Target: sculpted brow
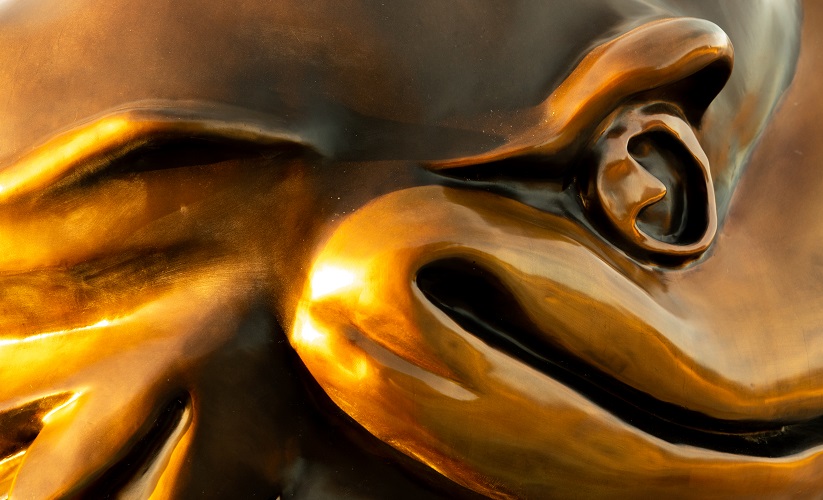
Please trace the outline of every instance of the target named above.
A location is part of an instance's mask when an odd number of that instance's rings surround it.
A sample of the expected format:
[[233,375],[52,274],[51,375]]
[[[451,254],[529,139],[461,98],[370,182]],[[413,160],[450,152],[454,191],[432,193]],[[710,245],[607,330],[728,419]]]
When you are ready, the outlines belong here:
[[28,152],[14,159],[0,163],[0,202],[6,202],[23,195],[41,192],[57,183],[65,185],[105,169],[115,161],[132,152],[148,145],[184,139],[216,140],[250,144],[260,147],[296,146],[307,149],[313,148],[296,133],[287,131],[278,118],[249,110],[212,103],[153,101],[128,106],[100,116],[48,139]]

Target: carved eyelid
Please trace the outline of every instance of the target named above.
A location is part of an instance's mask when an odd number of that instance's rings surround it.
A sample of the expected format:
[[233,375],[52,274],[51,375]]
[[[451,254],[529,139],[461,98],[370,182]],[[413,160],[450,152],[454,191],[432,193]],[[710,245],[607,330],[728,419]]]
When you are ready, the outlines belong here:
[[[596,47],[585,56],[564,81],[535,109],[513,117],[511,121],[530,122],[523,131],[514,134],[504,146],[476,155],[428,163],[428,168],[437,171],[489,163],[515,158],[552,157],[562,153],[567,158],[575,155],[574,148],[580,148],[604,118],[626,101],[648,94],[651,101],[669,100],[683,108],[691,122],[699,121],[705,108],[721,90],[731,74],[734,56],[732,43],[722,29],[710,21],[692,18],[671,18],[648,23]],[[655,95],[668,88],[687,83],[696,78],[698,92],[681,92],[688,95]]]
[[118,159],[129,153],[158,140],[190,139],[216,139],[267,147],[283,145],[295,145],[311,150],[315,149],[305,139],[281,126],[276,117],[240,108],[211,103],[163,101],[152,101],[134,104],[105,114],[50,138],[23,155],[11,160],[0,162],[0,202],[6,202],[20,196],[43,190],[57,182],[72,177],[80,178],[101,171]]

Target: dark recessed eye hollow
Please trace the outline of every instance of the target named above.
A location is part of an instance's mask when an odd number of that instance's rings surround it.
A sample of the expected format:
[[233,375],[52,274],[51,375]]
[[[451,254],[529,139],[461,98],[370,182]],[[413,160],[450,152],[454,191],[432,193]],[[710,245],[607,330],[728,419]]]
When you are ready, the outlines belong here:
[[579,181],[587,217],[602,235],[638,259],[665,265],[679,265],[699,257],[713,241],[716,230],[717,220],[713,186],[707,158],[692,127],[680,109],[669,103],[630,103],[605,120],[604,127],[590,148],[587,172]]
[[699,240],[707,224],[705,207],[707,203],[707,195],[704,182],[691,154],[678,139],[667,133],[658,131],[653,131],[630,138],[627,150],[634,160],[661,182],[666,187],[666,195],[656,202],[646,206],[639,213],[636,220],[636,227],[652,237],[668,244],[690,244]]

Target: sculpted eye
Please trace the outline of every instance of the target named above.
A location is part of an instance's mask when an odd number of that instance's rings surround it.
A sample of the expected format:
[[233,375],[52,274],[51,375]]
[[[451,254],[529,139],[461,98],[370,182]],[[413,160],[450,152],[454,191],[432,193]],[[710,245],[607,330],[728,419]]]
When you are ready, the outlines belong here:
[[[661,132],[652,132],[631,138],[628,144],[628,151],[632,158],[658,180],[664,187],[666,194],[656,202],[642,208],[637,215],[636,227],[648,234],[655,234],[657,238],[668,243],[693,240],[694,236],[693,232],[694,224],[689,224],[688,209],[689,188],[694,176],[684,165],[682,147],[673,137]],[[697,194],[705,197],[705,190]],[[696,204],[700,204],[701,200],[691,200]]]
[[708,248],[716,232],[717,219],[713,187],[707,159],[691,127],[673,106],[656,103],[629,107],[606,120],[607,126],[592,147],[593,168],[585,182],[583,200],[588,212],[602,230],[620,245],[643,256],[667,263],[696,256]]
[[[453,179],[462,177],[464,187],[492,190],[545,211],[573,217],[638,260],[665,265],[679,265],[699,257],[713,241],[717,223],[714,189],[708,159],[694,132],[708,106],[719,93],[731,74],[733,51],[729,38],[714,24],[700,20],[682,18],[651,23],[592,50],[541,106],[542,115],[502,147],[476,156],[434,163],[431,168]],[[528,121],[534,117],[527,112],[511,120]]]

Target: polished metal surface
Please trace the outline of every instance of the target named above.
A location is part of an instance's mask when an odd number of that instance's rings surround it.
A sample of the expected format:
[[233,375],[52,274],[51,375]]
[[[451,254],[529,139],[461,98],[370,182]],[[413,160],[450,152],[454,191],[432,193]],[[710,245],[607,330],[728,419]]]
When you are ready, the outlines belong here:
[[823,6],[814,0],[696,1],[463,2],[79,0],[0,0],[0,498],[808,498],[823,497],[823,177],[823,143],[817,139],[823,34]]

